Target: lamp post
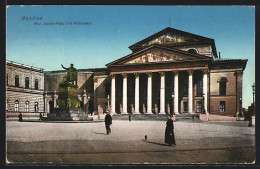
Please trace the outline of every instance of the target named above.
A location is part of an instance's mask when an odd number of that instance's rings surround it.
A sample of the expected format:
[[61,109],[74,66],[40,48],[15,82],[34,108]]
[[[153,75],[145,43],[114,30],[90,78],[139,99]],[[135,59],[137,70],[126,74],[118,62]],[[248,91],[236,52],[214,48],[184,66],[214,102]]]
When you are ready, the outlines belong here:
[[87,93],[87,107],[86,105],[87,114],[89,114],[89,103],[90,97]]
[[109,100],[110,96],[108,94],[107,98],[108,102],[107,105],[107,109],[109,112]]
[[253,94],[253,105],[255,101],[254,102],[255,89],[255,84],[254,82],[252,86]]
[[239,109],[238,120],[240,120],[242,108],[242,97],[239,97]]
[[174,114],[174,94],[172,92],[172,114]]
[[253,111],[255,115],[255,99],[254,101],[255,95],[255,84],[254,82],[252,86],[253,94],[252,92],[253,96],[253,102],[254,110]]

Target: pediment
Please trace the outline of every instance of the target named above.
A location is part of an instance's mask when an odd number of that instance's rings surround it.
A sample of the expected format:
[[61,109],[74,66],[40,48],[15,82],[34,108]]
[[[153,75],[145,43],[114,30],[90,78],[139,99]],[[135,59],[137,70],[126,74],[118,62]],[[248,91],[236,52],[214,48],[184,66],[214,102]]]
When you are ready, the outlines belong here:
[[152,45],[171,46],[175,46],[191,44],[198,44],[207,42],[210,43],[214,40],[212,39],[186,32],[171,28],[167,28],[138,42],[128,47],[135,52],[139,50],[143,49]]
[[161,45],[169,45],[178,43],[197,42],[200,40],[193,37],[190,37],[182,35],[175,33],[170,32],[168,33],[167,33],[151,40],[142,44],[141,46],[145,47],[156,44]]
[[143,54],[140,56],[134,58],[130,60],[125,62],[124,64],[130,64],[141,63],[158,62],[171,62],[185,60],[191,60],[194,58],[189,57],[179,54],[178,54],[174,52],[157,49],[155,49],[151,51]]
[[154,63],[158,63],[177,62],[183,61],[198,60],[211,59],[211,58],[206,56],[195,54],[190,53],[183,51],[175,49],[171,49],[158,46],[154,46],[147,48],[147,49],[140,52],[135,53],[122,58],[107,65],[120,65],[137,64]]

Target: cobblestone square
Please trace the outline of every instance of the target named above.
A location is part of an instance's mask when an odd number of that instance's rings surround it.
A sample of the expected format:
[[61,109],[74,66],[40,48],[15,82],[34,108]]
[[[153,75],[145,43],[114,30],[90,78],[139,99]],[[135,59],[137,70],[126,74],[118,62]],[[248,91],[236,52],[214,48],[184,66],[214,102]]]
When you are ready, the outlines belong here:
[[[106,134],[105,126],[103,121],[85,122],[25,122],[7,121],[6,126],[7,154],[7,164],[28,164],[32,165],[39,164],[134,164],[254,164],[255,156],[255,127],[247,127],[247,122],[242,121],[226,122],[193,122],[188,120],[175,122],[175,132],[176,146],[169,146],[164,143],[165,121],[137,121],[113,120],[111,127],[112,133],[109,135]],[[147,140],[144,139],[147,134]]]

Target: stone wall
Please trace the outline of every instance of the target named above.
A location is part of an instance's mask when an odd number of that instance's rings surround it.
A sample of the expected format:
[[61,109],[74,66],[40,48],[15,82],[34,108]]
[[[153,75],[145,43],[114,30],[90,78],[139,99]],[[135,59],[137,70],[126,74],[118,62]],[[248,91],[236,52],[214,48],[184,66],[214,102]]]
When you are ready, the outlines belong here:
[[6,96],[7,94],[8,107],[8,111],[15,111],[14,107],[15,105],[15,101],[18,100],[19,102],[19,112],[25,112],[25,102],[28,101],[29,101],[29,112],[34,112],[35,110],[34,105],[35,107],[35,102],[38,102],[38,106],[39,108],[38,112],[44,112],[44,102],[43,93],[30,93],[14,91],[7,91]]
[[[215,114],[231,116],[235,116],[237,111],[237,87],[236,74],[236,70],[212,70],[210,73],[210,112],[211,114]],[[219,91],[219,84],[218,80],[222,77],[226,77],[227,78],[226,89],[226,95],[224,96],[220,96]],[[225,101],[225,104],[226,108],[225,112],[220,112],[220,101]]]

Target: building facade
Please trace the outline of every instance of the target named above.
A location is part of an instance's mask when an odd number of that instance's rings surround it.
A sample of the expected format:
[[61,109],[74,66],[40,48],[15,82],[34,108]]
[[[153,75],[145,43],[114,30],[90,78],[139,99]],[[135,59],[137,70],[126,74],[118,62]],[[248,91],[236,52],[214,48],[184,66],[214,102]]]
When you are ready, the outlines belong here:
[[14,62],[8,60],[6,63],[6,100],[6,109],[9,114],[15,114],[15,116],[18,112],[29,113],[35,113],[44,112],[44,99],[43,95],[44,91],[44,73],[43,69]]
[[[144,39],[130,46],[132,53],[119,59],[107,64],[106,68],[94,69],[82,69],[78,70],[78,94],[81,104],[82,109],[95,114],[103,114],[109,109],[112,114],[125,114],[129,113],[142,114],[166,114],[171,113],[180,114],[187,113],[191,114],[198,113],[207,113],[228,116],[234,116],[241,112],[242,106],[242,82],[243,72],[246,66],[247,60],[235,59],[225,59],[218,57],[214,39],[201,36],[171,28],[167,28]],[[51,113],[56,105],[58,87],[66,71],[49,71],[44,73],[44,84],[43,103],[44,112]],[[12,80],[16,75],[12,75]]]

